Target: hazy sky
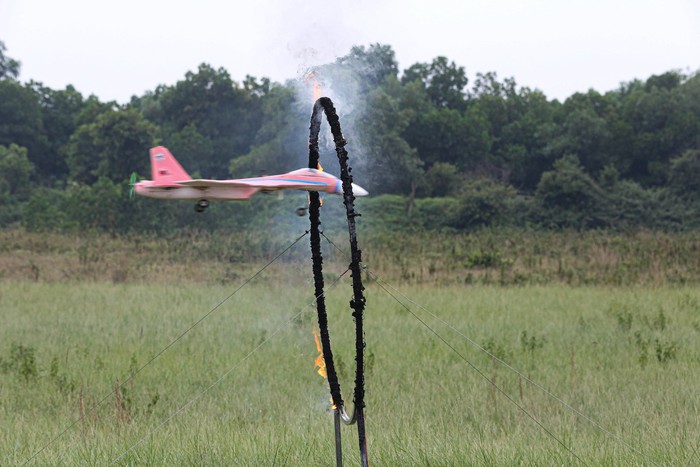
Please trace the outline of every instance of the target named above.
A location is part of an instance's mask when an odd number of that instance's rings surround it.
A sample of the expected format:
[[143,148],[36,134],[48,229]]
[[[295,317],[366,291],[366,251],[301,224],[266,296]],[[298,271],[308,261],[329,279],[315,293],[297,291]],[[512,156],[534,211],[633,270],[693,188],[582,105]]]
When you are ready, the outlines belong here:
[[617,88],[620,83],[675,69],[690,73],[700,70],[700,0],[353,0],[339,1],[260,0],[243,2],[206,0],[193,1],[137,0],[106,2],[95,0],[0,0],[0,38],[7,47],[6,55],[22,62],[20,81],[37,80],[56,90],[72,83],[83,95],[96,94],[101,100],[117,100],[120,104],[161,84],[172,85],[204,62],[227,69],[237,82],[247,74],[269,77],[278,82],[299,77],[306,68],[329,62],[347,53],[352,45],[387,44],[393,46],[401,71],[416,62],[427,62],[442,54],[465,68],[471,81],[477,72],[496,71],[500,78],[514,77],[518,85],[541,89],[548,97],[562,100],[575,92],[593,88],[602,92]]

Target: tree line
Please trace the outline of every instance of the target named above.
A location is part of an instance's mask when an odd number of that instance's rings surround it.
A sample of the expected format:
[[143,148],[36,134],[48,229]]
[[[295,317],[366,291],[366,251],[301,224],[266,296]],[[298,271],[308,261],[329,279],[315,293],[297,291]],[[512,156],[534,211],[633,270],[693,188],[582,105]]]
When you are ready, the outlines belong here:
[[[30,229],[95,228],[114,231],[159,231],[194,226],[211,229],[229,226],[231,222],[258,222],[277,208],[267,201],[218,209],[221,215],[197,220],[182,204],[140,199],[130,202],[128,181],[132,171],[149,178],[148,148],[158,144],[167,145],[191,175],[217,179],[283,172],[304,166],[314,85],[335,101],[346,136],[355,179],[372,193],[365,206],[380,221],[434,228],[468,229],[484,225],[506,225],[545,228],[643,228],[677,230],[698,228],[700,209],[700,73],[685,74],[675,70],[622,84],[614,91],[577,93],[560,102],[535,89],[519,86],[513,78],[500,79],[495,73],[478,73],[471,83],[464,68],[444,56],[400,70],[390,45],[357,46],[332,63],[314,68],[303,78],[280,83],[248,76],[241,83],[233,80],[227,70],[203,64],[173,85],[161,85],[122,105],[83,95],[71,85],[56,91],[34,81],[20,82],[21,62],[6,55],[6,46],[0,41],[0,191],[6,207],[0,214],[0,226],[20,224]],[[333,152],[329,143],[321,159],[328,170],[334,171]]]

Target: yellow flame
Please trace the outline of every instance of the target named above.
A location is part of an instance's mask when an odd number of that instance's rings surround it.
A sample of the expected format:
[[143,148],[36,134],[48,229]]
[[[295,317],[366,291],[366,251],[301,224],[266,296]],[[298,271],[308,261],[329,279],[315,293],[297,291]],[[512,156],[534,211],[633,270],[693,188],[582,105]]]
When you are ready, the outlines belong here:
[[[317,169],[322,172],[324,170],[320,162],[320,160],[317,164]],[[319,194],[319,206],[323,206],[323,199]]]
[[326,374],[325,364],[323,360],[323,357],[324,356],[320,355],[315,358],[314,363],[315,361],[315,365],[318,369],[317,372],[321,377],[326,378],[327,378],[327,372]]
[[[311,82],[313,97],[314,104],[322,95],[321,86],[317,79],[314,71],[310,71],[305,78],[305,82]],[[323,171],[323,167],[322,167],[320,162],[317,163],[317,168],[319,171]],[[323,199],[319,195],[319,205],[323,207]],[[325,363],[323,372],[325,372]],[[318,345],[318,339],[317,341],[317,347]],[[310,197],[309,200],[310,203]]]
[[322,93],[321,90],[321,86],[316,77],[315,73],[312,70],[305,78],[306,83],[311,82],[313,97],[313,101],[314,103],[320,98]]
[[[320,341],[317,327],[314,324],[313,329],[313,335],[317,350],[320,354],[314,358],[314,369],[316,369],[316,372],[327,381],[327,375],[326,366]],[[336,407],[331,396],[329,399],[330,409],[334,410]]]
[[319,354],[314,360],[315,367],[314,367],[319,375],[325,379],[327,377],[325,361],[323,357],[322,347],[319,339],[318,330],[314,324],[313,330],[313,334],[317,350]]
[[[313,327],[313,334],[317,350],[320,354],[314,358],[314,368],[319,375],[327,381],[327,375],[326,366],[317,328],[315,324]],[[314,72],[312,71],[307,74],[305,80],[307,83],[311,83],[312,88],[313,102],[315,103],[322,95],[321,86]],[[336,409],[336,408],[331,395],[329,401],[331,411]],[[318,162],[317,167],[320,172],[324,170],[320,162]],[[319,203],[321,207],[323,204],[323,199],[319,195]]]

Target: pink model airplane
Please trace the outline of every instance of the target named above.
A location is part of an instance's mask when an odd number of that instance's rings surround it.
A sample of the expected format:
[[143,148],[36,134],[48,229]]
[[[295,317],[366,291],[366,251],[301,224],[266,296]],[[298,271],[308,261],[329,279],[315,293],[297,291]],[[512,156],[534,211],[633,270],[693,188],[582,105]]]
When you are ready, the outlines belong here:
[[[151,170],[153,179],[132,183],[135,193],[142,196],[161,199],[198,200],[194,210],[201,212],[207,208],[210,201],[239,200],[246,200],[259,192],[269,192],[281,190],[296,190],[313,191],[337,194],[342,194],[342,184],[338,178],[328,173],[316,169],[304,168],[283,174],[241,179],[222,180],[192,179],[177,161],[167,148],[161,146],[150,149]],[[352,183],[354,196],[365,196],[369,193],[361,187]]]

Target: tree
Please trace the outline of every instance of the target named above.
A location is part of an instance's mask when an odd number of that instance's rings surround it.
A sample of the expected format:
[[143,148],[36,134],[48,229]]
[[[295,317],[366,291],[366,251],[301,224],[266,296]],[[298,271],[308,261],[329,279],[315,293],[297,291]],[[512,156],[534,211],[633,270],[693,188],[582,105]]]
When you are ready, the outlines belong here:
[[388,77],[396,77],[398,73],[398,66],[393,49],[388,45],[384,45],[376,43],[366,48],[363,46],[353,46],[348,54],[336,60],[336,64],[341,68],[349,69],[358,77],[364,91],[368,90],[377,86],[384,82]]
[[41,113],[43,128],[48,140],[48,144],[45,154],[35,155],[34,159],[40,162],[39,176],[42,182],[60,180],[65,181],[68,175],[68,167],[66,161],[67,146],[70,138],[78,126],[78,120],[86,106],[83,96],[73,86],[69,85],[63,90],[53,90],[36,81],[28,84],[38,97]]
[[80,126],[70,139],[67,154],[67,159],[71,177],[75,181],[92,184],[100,177],[105,177],[117,183],[127,180],[132,172],[146,173],[148,166],[147,149],[155,145],[157,129],[153,124],[145,120],[136,109],[131,108],[124,110],[116,110],[99,115],[94,123]]
[[673,85],[680,77],[672,75],[664,78],[652,77],[650,86],[638,84],[629,90],[625,89],[619,93],[621,97],[620,112],[627,129],[627,144],[624,153],[624,165],[621,170],[622,177],[635,179],[645,186],[663,186],[669,178],[670,160],[685,150],[697,147],[698,137],[700,130],[700,104],[695,102],[700,95],[700,87],[696,78],[691,78],[679,85]]
[[453,62],[449,62],[445,56],[438,56],[430,64],[422,63],[416,63],[404,71],[401,82],[405,84],[416,81],[421,82],[425,88],[434,106],[460,110],[464,110],[466,106],[464,90],[468,83],[464,67],[459,67]]
[[677,195],[692,199],[698,199],[700,196],[700,149],[690,149],[671,161],[671,167],[669,173],[668,188]]
[[41,108],[37,97],[31,88],[22,85],[14,80],[0,80],[0,145],[8,146],[13,143],[26,148],[29,160],[33,163],[38,173],[42,173],[42,168],[44,164],[49,145],[43,125]]
[[429,111],[416,114],[404,133],[404,137],[411,145],[417,149],[419,157],[428,167],[437,162],[444,162],[452,164],[464,170],[476,168],[487,156],[489,149],[489,143],[487,122],[478,109],[470,110],[465,116],[455,109],[435,107]]
[[11,79],[17,79],[19,75],[21,63],[5,55],[6,47],[3,41],[0,41],[0,80]]
[[611,139],[609,120],[615,117],[615,103],[608,97],[603,96],[591,89],[587,94],[577,93],[567,99],[562,108],[563,122],[559,127],[560,135],[552,141],[549,147],[555,157],[561,157],[567,154],[576,154],[579,158],[583,167],[591,173],[599,173],[611,158],[608,153]]
[[412,117],[412,110],[401,108],[402,87],[396,78],[387,80],[384,86],[376,89],[368,96],[368,108],[362,132],[364,145],[367,149],[365,160],[371,170],[367,170],[370,190],[378,193],[402,193],[408,195],[408,212],[410,216],[418,186],[423,174],[423,164],[417,153],[402,136]]
[[27,149],[13,144],[8,147],[0,146],[0,194],[3,198],[10,197],[15,197],[18,199],[24,199],[30,192],[30,178],[34,167],[27,157]]
[[543,92],[525,87],[518,89],[515,79],[507,78],[500,83],[495,73],[478,73],[469,96],[470,112],[477,112],[483,118],[488,129],[489,143],[489,159],[492,166],[490,171],[482,171],[499,180],[510,183],[525,191],[533,192],[544,170],[550,170],[555,157],[548,148],[557,127],[555,120],[559,105],[557,101],[549,102]]
[[671,71],[658,75],[653,75],[647,79],[644,85],[645,90],[648,92],[654,89],[654,88],[671,90],[681,85],[681,84],[686,78],[684,75],[677,71]]
[[123,208],[127,201],[123,185],[118,184],[101,175],[95,183],[90,186],[79,183],[73,183],[68,186],[62,208],[65,213],[65,220],[78,226],[83,230],[96,229],[114,232],[118,230],[124,231],[128,230],[128,223],[121,221],[130,215],[129,210]]
[[196,129],[196,134],[207,140],[206,148],[209,152],[201,151],[184,155],[184,159],[191,163],[190,170],[199,172],[213,178],[225,178],[228,174],[228,164],[231,158],[246,154],[250,150],[254,137],[262,122],[262,99],[269,90],[269,80],[264,78],[260,84],[255,78],[248,76],[242,88],[232,80],[228,72],[223,67],[216,70],[207,64],[201,64],[196,73],[189,72],[175,86],[162,88],[141,103],[148,105],[149,116],[156,117],[152,120],[161,126],[163,137],[167,144],[179,134],[179,140],[183,142],[183,131],[191,132]]
[[503,84],[498,81],[496,73],[491,72],[483,74],[478,72],[470,95],[471,104],[478,106],[481,111],[486,117],[489,123],[489,128],[491,136],[497,146],[501,136],[502,129],[512,120],[509,115],[507,96],[515,94],[515,89],[506,89],[508,82]]
[[469,181],[464,185],[460,194],[455,226],[461,228],[470,228],[505,223],[507,222],[510,203],[516,198],[517,192],[512,186],[498,183],[489,179],[479,179]]
[[177,158],[181,165],[194,176],[195,173],[200,177],[205,176],[209,177],[214,175],[207,172],[203,175],[201,171],[204,167],[205,172],[206,166],[203,161],[213,160],[215,151],[213,143],[211,139],[201,134],[194,123],[186,126],[178,132],[171,133],[168,137],[168,147]]
[[263,97],[269,93],[271,88],[271,82],[269,78],[263,77],[258,84],[257,78],[247,74],[243,82],[243,89],[247,91],[250,94],[257,97]]
[[300,108],[296,99],[294,89],[290,87],[273,86],[262,100],[262,122],[255,134],[250,150],[244,155],[232,158],[229,164],[230,175],[237,177],[246,176],[256,176],[262,173],[280,172],[306,166],[308,162],[306,151],[308,147],[308,114],[300,112]]
[[31,192],[30,179],[33,167],[27,156],[27,150],[12,143],[9,147],[0,146],[0,196],[3,200],[3,208],[0,212],[0,226],[5,226],[20,221],[22,217],[22,205],[28,198]]
[[98,97],[94,95],[91,95],[83,101],[82,107],[76,117],[76,126],[94,123],[100,115],[117,110],[119,107],[115,101],[104,102],[100,101]]
[[606,224],[606,194],[582,168],[578,159],[575,155],[566,155],[554,163],[554,170],[543,173],[536,192],[536,198],[540,201],[542,210],[540,214],[545,225],[561,227],[590,228],[601,227]]
[[425,173],[421,180],[419,187],[419,195],[426,197],[445,197],[454,195],[463,183],[464,176],[455,165],[443,162],[435,162]]
[[28,201],[21,206],[21,223],[26,230],[35,231],[47,231],[60,229],[65,226],[65,214],[63,210],[64,199],[66,196],[66,190],[52,189],[44,187],[39,187],[33,190]]

